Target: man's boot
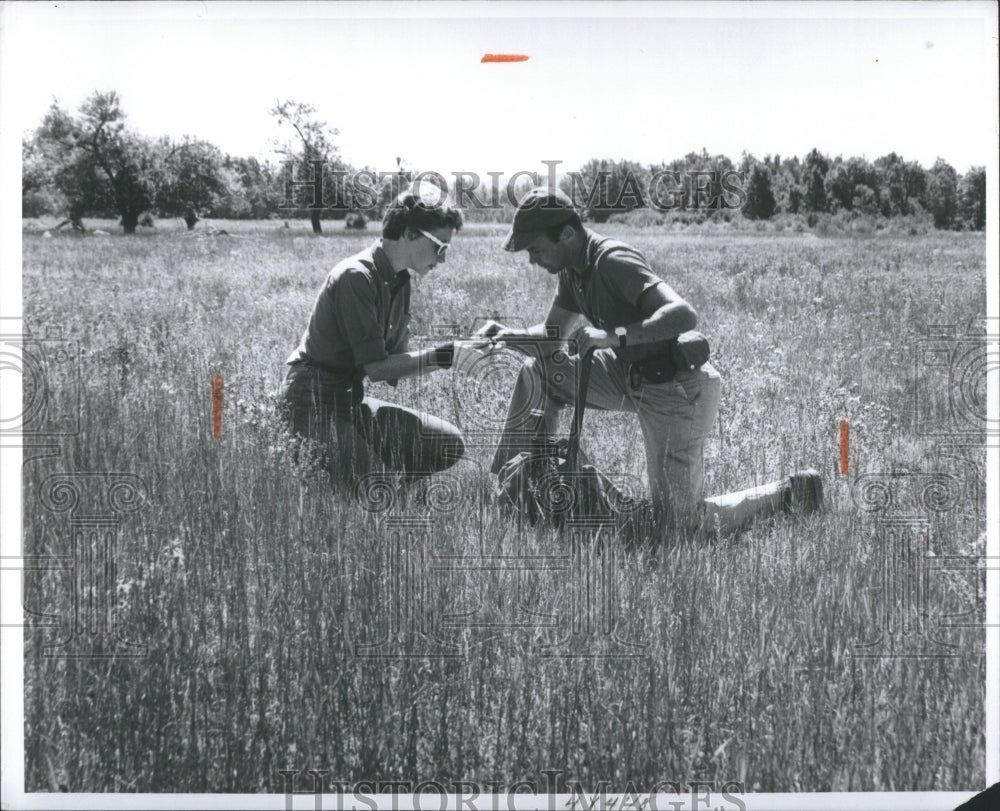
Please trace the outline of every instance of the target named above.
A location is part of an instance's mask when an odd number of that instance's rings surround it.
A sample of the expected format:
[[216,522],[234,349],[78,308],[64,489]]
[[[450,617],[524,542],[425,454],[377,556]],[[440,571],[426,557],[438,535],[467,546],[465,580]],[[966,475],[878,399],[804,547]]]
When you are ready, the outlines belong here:
[[823,505],[823,491],[821,478],[819,472],[814,469],[810,468],[792,474],[783,486],[782,507],[785,512],[802,514],[806,514],[821,509]]

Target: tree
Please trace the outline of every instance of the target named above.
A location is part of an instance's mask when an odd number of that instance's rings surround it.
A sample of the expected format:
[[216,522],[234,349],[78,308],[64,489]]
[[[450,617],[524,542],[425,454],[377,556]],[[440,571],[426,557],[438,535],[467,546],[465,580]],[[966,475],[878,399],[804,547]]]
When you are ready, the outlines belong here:
[[924,210],[928,209],[927,198],[927,174],[918,162],[909,161],[904,164],[903,171],[903,181],[907,203],[908,213],[915,213],[919,210]]
[[764,165],[757,163],[752,166],[747,190],[747,197],[742,209],[743,215],[749,219],[756,220],[766,220],[772,217],[776,208],[776,201],[772,191],[770,171]]
[[851,210],[863,214],[871,216],[878,216],[881,212],[879,200],[872,188],[866,185],[858,184],[854,187],[851,203]]
[[939,157],[927,175],[927,202],[934,219],[935,227],[941,229],[951,228],[954,224],[957,206],[957,172],[943,159]]
[[50,162],[46,160],[35,139],[22,141],[22,217],[36,217],[46,214],[53,215],[66,212],[69,204],[66,196],[59,191],[54,182],[54,168]]
[[46,160],[52,161],[54,183],[68,200],[71,219],[77,220],[85,214],[104,214],[110,210],[119,214],[125,234],[134,233],[142,213],[153,207],[160,168],[155,143],[127,129],[118,94],[112,91],[107,93],[95,92],[81,106],[79,115],[74,119],[54,102],[35,134],[35,142]]
[[[315,118],[316,110],[309,104],[287,100],[279,103],[269,111],[279,125],[293,130],[297,146],[286,143],[276,145],[276,151],[288,161],[297,163],[296,179],[300,182],[317,180],[320,188],[325,190],[334,189],[339,191],[339,185],[330,172],[344,169],[339,158],[339,151],[333,141],[340,131]],[[325,203],[322,199],[316,200],[313,188],[296,186],[297,194],[293,199],[306,203],[300,207],[309,209],[313,232],[317,234],[322,233],[320,219]],[[346,201],[336,198],[334,205],[346,211]],[[317,179],[313,173],[318,169],[323,173]]]
[[239,176],[225,167],[220,150],[206,142],[188,138],[176,144],[165,138],[151,139],[128,129],[118,95],[114,92],[95,92],[81,106],[79,116],[73,117],[54,102],[25,151],[29,173],[22,190],[29,190],[40,185],[59,192],[75,228],[82,228],[82,216],[118,214],[125,234],[134,234],[142,216],[155,210],[162,214],[182,215],[192,228],[200,213],[212,209],[239,189]]
[[164,139],[159,145],[163,155],[160,180],[156,192],[156,206],[163,213],[183,216],[189,230],[193,229],[201,214],[210,213],[226,200],[239,194],[240,180],[237,173],[224,165],[224,159],[220,150],[212,144],[189,138],[174,146]]
[[223,159],[223,169],[237,181],[237,185],[231,187],[229,195],[219,202],[217,207],[218,215],[225,218],[242,218],[263,219],[276,214],[282,203],[283,189],[283,181],[280,170],[267,161],[262,163],[253,157],[247,158],[233,157],[226,155]]
[[986,178],[985,167],[971,167],[961,180],[958,189],[958,215],[962,226],[972,230],[984,230],[986,219]]
[[795,214],[799,213],[804,204],[804,197],[801,187],[801,166],[797,157],[787,158],[782,161],[777,155],[773,162],[774,167],[771,171],[772,187],[779,210]]
[[649,198],[646,202],[650,206],[660,211],[675,210],[683,211],[687,209],[691,199],[691,192],[689,179],[683,160],[675,160],[669,163],[663,162],[650,166],[651,185],[649,187]]
[[721,155],[711,156],[703,146],[700,153],[690,152],[683,158],[683,182],[686,192],[685,205],[697,210],[708,211],[715,211],[725,207],[724,201],[725,189],[722,183],[723,176],[726,172],[734,170],[734,166],[728,157]]
[[[879,197],[879,185],[877,171],[863,158],[853,157],[845,161],[838,158],[826,177],[826,185],[829,203],[836,209],[853,210],[855,196],[865,201],[871,211],[870,203],[873,198],[877,204]],[[871,190],[871,195],[863,191],[864,186]],[[858,187],[863,187],[860,191]]]
[[581,203],[590,218],[597,223],[606,222],[612,214],[626,212],[647,206],[648,171],[637,163],[627,160],[591,159],[577,172],[569,173],[562,183],[563,189],[571,198]]
[[803,192],[804,204],[807,211],[816,212],[826,212],[828,208],[825,180],[829,169],[829,160],[815,148],[806,155],[803,164]]
[[905,169],[905,163],[900,156],[893,152],[885,156],[878,158],[874,161],[874,167],[879,179],[880,188],[882,189],[881,210],[885,216],[891,216],[909,213],[904,175]]

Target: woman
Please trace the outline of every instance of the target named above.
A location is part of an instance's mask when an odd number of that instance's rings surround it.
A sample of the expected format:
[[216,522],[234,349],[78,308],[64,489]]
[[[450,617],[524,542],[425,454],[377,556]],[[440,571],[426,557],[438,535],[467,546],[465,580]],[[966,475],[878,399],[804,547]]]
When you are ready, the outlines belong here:
[[351,481],[380,466],[393,471],[428,474],[449,468],[463,455],[464,445],[459,429],[443,419],[365,396],[364,379],[390,382],[451,367],[456,347],[451,344],[408,352],[411,272],[422,277],[444,260],[452,237],[462,226],[461,212],[443,200],[437,188],[423,194],[410,190],[399,195],[384,214],[381,240],[339,263],[328,275],[320,289],[301,340],[286,362],[289,367],[281,392],[286,419],[293,433],[318,443],[320,462],[335,479]]

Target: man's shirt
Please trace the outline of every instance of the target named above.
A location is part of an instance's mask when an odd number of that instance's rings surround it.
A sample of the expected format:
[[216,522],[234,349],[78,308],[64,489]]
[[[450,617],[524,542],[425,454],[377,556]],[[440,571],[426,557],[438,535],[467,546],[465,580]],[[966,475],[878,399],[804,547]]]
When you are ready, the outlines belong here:
[[[633,247],[622,242],[601,236],[587,229],[586,266],[581,273],[568,269],[560,270],[554,302],[560,308],[584,315],[594,326],[612,333],[616,327],[629,325],[644,320],[646,316],[638,306],[639,299],[648,290],[664,281],[653,272],[644,256]],[[622,359],[631,362],[644,361],[661,355],[665,349],[666,341],[653,344],[645,344],[620,350],[615,345],[614,350]]]
[[388,355],[406,351],[409,333],[410,278],[405,269],[396,274],[379,240],[368,248],[340,262],[328,275],[316,298],[310,319],[300,342],[286,362],[310,361],[323,368],[344,373],[348,380],[364,364],[385,359]]

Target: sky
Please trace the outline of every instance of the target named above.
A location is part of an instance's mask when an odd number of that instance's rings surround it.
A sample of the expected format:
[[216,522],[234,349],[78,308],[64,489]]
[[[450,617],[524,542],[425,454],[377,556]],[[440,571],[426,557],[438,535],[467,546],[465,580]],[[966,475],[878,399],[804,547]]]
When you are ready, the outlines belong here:
[[[789,3],[381,3],[30,3],[7,0],[0,7],[0,331],[20,323],[21,205],[17,194],[20,136],[36,127],[54,99],[72,111],[94,90],[117,90],[132,127],[150,136],[201,137],[233,155],[277,159],[270,149],[279,132],[267,111],[284,98],[310,103],[340,133],[336,140],[349,163],[389,171],[402,156],[412,168],[443,173],[545,171],[542,161],[558,160],[567,172],[594,156],[654,163],[703,149],[738,160],[741,154],[803,156],[814,147],[829,155],[877,157],[893,151],[928,168],[941,156],[963,174],[971,165],[988,165],[991,223],[995,222],[997,194],[997,7],[995,2]],[[0,537],[16,549],[20,531],[20,457],[0,453],[0,480],[5,508],[0,515]],[[5,746],[23,734],[20,673],[13,667],[3,669]],[[996,315],[998,238],[995,226],[987,233],[987,311]],[[21,393],[4,361],[0,414],[20,414]],[[526,63],[480,64],[484,53],[526,53]],[[1000,755],[988,748],[987,775],[996,780]],[[4,783],[14,779],[5,761]]]
[[[281,98],[312,103],[320,119],[337,128],[340,153],[352,164],[390,171],[402,156],[413,169],[440,171],[545,171],[542,160],[561,160],[559,171],[572,170],[591,157],[625,158],[647,164],[678,158],[703,148],[738,160],[743,152],[803,157],[809,150],[873,159],[892,151],[929,167],[942,156],[960,172],[985,163],[996,144],[995,19],[995,3],[833,3],[713,4],[667,3],[375,4],[353,3],[5,3],[0,14],[0,68],[17,77],[0,102],[4,123],[22,132],[34,129],[54,99],[72,111],[94,90],[117,90],[131,125],[148,135],[195,136],[209,140],[230,154],[276,159],[271,147],[280,134],[267,111]],[[526,63],[481,64],[484,53],[526,53]]]

